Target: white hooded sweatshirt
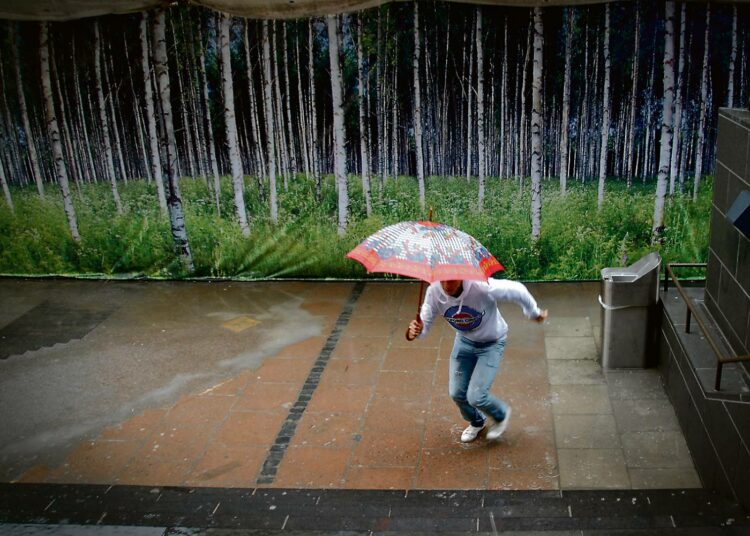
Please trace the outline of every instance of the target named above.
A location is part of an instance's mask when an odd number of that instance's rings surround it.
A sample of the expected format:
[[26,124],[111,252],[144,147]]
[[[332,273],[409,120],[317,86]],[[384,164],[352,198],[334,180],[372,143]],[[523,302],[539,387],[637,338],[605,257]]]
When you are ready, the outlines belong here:
[[523,284],[514,281],[489,278],[487,282],[465,280],[460,295],[453,297],[444,292],[439,282],[432,283],[427,290],[420,314],[424,327],[419,338],[425,337],[436,317],[441,316],[462,336],[476,342],[489,342],[505,338],[508,330],[507,324],[498,310],[497,301],[510,301],[520,306],[527,318],[537,318],[541,313],[534,298]]

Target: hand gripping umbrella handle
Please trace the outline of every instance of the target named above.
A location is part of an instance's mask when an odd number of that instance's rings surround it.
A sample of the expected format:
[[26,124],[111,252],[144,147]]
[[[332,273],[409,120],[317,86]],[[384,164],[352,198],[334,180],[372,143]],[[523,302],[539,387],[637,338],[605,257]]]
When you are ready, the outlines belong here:
[[[424,281],[420,281],[420,288],[418,304],[417,311],[415,319],[419,322],[421,322],[420,312],[424,285]],[[410,339],[409,332],[408,326],[405,335],[406,341],[413,341],[416,337]]]

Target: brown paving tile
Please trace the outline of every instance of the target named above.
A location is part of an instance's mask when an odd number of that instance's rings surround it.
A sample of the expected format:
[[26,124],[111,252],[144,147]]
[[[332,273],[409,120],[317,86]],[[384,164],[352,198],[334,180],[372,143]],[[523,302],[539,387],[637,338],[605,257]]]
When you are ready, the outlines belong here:
[[432,348],[391,348],[386,355],[385,361],[383,365],[383,370],[406,371],[434,371],[438,357],[436,350]]
[[269,382],[278,382],[303,383],[309,374],[312,365],[309,359],[299,358],[300,359],[290,358],[277,359],[273,358],[265,361],[261,367],[256,370],[255,376],[258,381]]
[[519,428],[532,427],[537,430],[548,431],[553,429],[554,419],[552,412],[552,407],[547,397],[543,397],[529,396],[525,393],[516,391],[505,391],[493,389],[494,392],[512,408],[512,417],[508,428]]
[[87,441],[82,444],[68,456],[64,464],[49,474],[47,481],[59,482],[103,484],[116,482],[118,477],[125,467],[135,455],[140,446],[138,441]]
[[440,392],[444,392],[447,394],[449,385],[450,367],[449,360],[445,359],[440,359],[436,362],[435,373],[433,382],[434,388]]
[[100,434],[99,439],[106,440],[145,440],[159,424],[166,413],[166,410],[158,409],[154,409],[145,411],[128,419],[121,424],[107,428]]
[[343,384],[351,386],[364,385],[374,385],[376,381],[380,367],[380,361],[375,359],[347,360],[337,359],[328,362],[320,381],[320,385],[333,384]]
[[507,469],[511,470],[532,469],[540,473],[548,474],[557,472],[557,453],[554,438],[551,431],[540,432],[530,425],[528,428],[509,428],[489,453],[489,466],[494,469]]
[[172,427],[190,427],[201,426],[208,422],[215,422],[224,418],[236,402],[235,398],[231,397],[202,397],[188,396],[180,400],[168,412],[164,419],[165,425]]
[[347,473],[344,487],[348,489],[410,489],[416,472],[415,468],[405,467],[374,467],[352,466]]
[[204,397],[235,396],[244,390],[248,385],[250,383],[255,381],[255,371],[245,371],[234,377],[223,381],[203,391],[199,396]]
[[341,302],[331,302],[315,301],[313,302],[307,301],[302,304],[302,308],[304,309],[313,315],[324,317],[330,321],[335,321],[343,309],[345,303]]
[[43,465],[36,465],[28,469],[17,479],[11,482],[26,483],[42,483],[46,482],[51,472],[51,468],[49,466],[41,464]]
[[434,373],[431,371],[414,371],[410,372],[392,371],[383,371],[378,375],[376,389],[376,394],[379,396],[402,399],[406,399],[426,403],[430,398],[431,393],[433,389],[433,379]]
[[179,486],[185,484],[185,480],[191,468],[191,464],[183,463],[177,463],[158,458],[148,457],[136,457],[121,474],[119,478],[119,483],[129,485],[170,486]]
[[353,359],[378,360],[384,356],[390,344],[390,337],[385,335],[381,336],[348,336],[344,335],[339,340],[331,355],[331,360],[342,359]]
[[363,414],[371,396],[372,387],[368,386],[353,386],[343,385],[328,384],[324,385],[319,385],[315,391],[309,404],[307,410],[313,412],[346,412],[358,414]]
[[475,443],[467,445],[457,445],[440,449],[427,449],[423,450],[415,488],[420,489],[483,489],[487,486],[488,476],[488,450],[485,444]]
[[354,436],[359,433],[363,418],[361,414],[347,413],[314,413],[306,411],[298,425],[293,441],[294,446],[348,447],[352,447],[354,443]]
[[287,452],[280,466],[273,487],[316,488],[340,488],[344,482],[344,475],[350,453],[349,448],[304,447],[290,447]]
[[342,335],[347,336],[390,336],[397,326],[396,320],[390,316],[381,315],[374,317],[365,317],[351,318],[343,331]]
[[430,407],[430,415],[443,416],[450,417],[462,422],[458,407],[447,392],[447,383],[446,385],[446,389],[438,391],[433,391],[433,394]]
[[258,381],[248,387],[242,395],[237,398],[236,404],[232,407],[232,411],[271,411],[287,413],[299,396],[300,385],[291,383],[270,383]]
[[211,424],[198,427],[167,427],[157,430],[138,452],[138,456],[146,456],[168,460],[178,463],[189,463],[201,458],[206,447],[213,437],[218,424],[212,422]]
[[232,412],[216,433],[215,440],[227,446],[270,446],[274,442],[286,414],[279,413],[257,412]]
[[421,449],[422,430],[410,429],[408,430],[400,430],[384,431],[366,430],[361,440],[354,450],[353,464],[365,466],[383,466],[416,467]]
[[524,469],[519,470],[499,469],[490,469],[489,474],[489,484],[488,489],[495,490],[555,490],[559,489],[559,476],[540,473],[536,470]]
[[344,302],[350,297],[353,287],[353,283],[322,283],[324,284],[314,285],[306,294],[307,300],[313,302],[315,301]]
[[460,437],[463,430],[468,424],[462,420],[458,410],[455,405],[450,410],[446,410],[442,413],[431,413],[424,427],[424,433],[423,448],[427,449],[442,448],[446,448],[454,446],[460,442]]
[[276,358],[296,358],[300,359],[311,358],[317,358],[326,342],[328,336],[323,336],[319,337],[312,337],[291,345],[286,346],[273,356]]
[[267,447],[229,447],[219,444],[212,444],[191,472],[186,478],[187,484],[191,486],[240,487],[251,487],[255,485],[256,479],[268,452]]
[[364,423],[364,429],[369,431],[374,430],[385,431],[403,429],[421,429],[428,414],[429,403],[425,401],[425,403],[375,396],[368,407]]

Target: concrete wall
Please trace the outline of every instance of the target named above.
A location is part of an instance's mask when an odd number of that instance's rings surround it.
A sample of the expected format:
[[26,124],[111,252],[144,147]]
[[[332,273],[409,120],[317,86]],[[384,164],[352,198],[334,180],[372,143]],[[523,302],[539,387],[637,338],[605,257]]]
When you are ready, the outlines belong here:
[[737,109],[720,109],[718,125],[717,156],[711,219],[711,229],[706,286],[706,304],[736,353],[743,355],[750,354],[750,240],[725,219],[725,215],[740,192],[744,190],[750,191],[750,112]]

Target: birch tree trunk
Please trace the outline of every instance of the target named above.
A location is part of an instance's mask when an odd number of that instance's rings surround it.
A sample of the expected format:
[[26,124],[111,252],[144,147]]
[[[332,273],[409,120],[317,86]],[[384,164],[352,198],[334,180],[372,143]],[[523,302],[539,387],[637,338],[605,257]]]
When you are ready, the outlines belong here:
[[267,169],[269,180],[269,197],[271,218],[274,223],[278,222],[277,190],[276,185],[276,167],[274,133],[274,120],[271,69],[270,46],[270,41],[268,25],[268,20],[263,20],[263,52],[264,74],[263,86],[264,110],[266,129]]
[[559,149],[560,153],[560,191],[563,196],[566,194],[567,187],[568,165],[568,136],[570,127],[569,122],[570,94],[571,72],[571,46],[573,9],[567,6],[565,18],[565,59],[562,108],[561,129],[561,137]]
[[166,214],[167,210],[167,205],[162,172],[159,145],[154,107],[153,93],[151,84],[149,52],[147,26],[148,16],[148,12],[143,12],[140,23],[140,36],[142,52],[142,59],[141,63],[144,82],[145,98],[146,109],[150,147],[150,156],[152,173],[155,179],[160,210],[161,214]]
[[220,49],[222,65],[221,73],[222,77],[222,87],[224,106],[224,115],[227,143],[232,176],[235,210],[243,236],[249,236],[250,232],[244,198],[244,178],[240,154],[235,111],[230,45],[230,34],[231,16],[222,12],[220,26]]
[[420,72],[421,38],[420,31],[418,2],[414,2],[414,47],[413,66],[414,88],[414,120],[417,175],[419,192],[420,205],[423,211],[426,205],[425,196],[424,160],[422,134],[422,116]]
[[[114,148],[117,152],[120,176],[125,184],[127,184],[128,176],[125,166],[125,160],[122,149],[122,144],[120,140],[116,110],[120,107],[115,100],[116,96],[116,91],[110,81],[109,70],[108,63],[111,67],[111,63],[105,60],[103,67],[104,75],[104,81],[108,91],[108,97],[107,101],[109,112],[111,119],[111,132],[114,138]],[[111,58],[111,50],[108,58]]]
[[704,47],[703,64],[701,80],[701,93],[700,114],[697,144],[695,151],[695,172],[694,177],[693,200],[696,201],[698,196],[702,171],[703,156],[705,139],[706,120],[707,116],[709,53],[710,6],[709,2],[706,6],[706,20],[704,42]]
[[297,77],[297,88],[300,131],[302,146],[303,163],[305,176],[309,178],[311,174],[311,165],[308,139],[309,127],[307,108],[304,103],[302,85],[302,65],[300,53],[299,36],[299,27],[298,25],[296,37],[296,55]]
[[40,25],[40,53],[41,75],[47,130],[52,148],[55,165],[56,177],[61,189],[64,208],[72,238],[77,243],[81,243],[81,238],[77,226],[76,214],[71,197],[67,172],[64,160],[62,146],[54,104],[50,75],[50,66],[48,24],[43,21]]
[[41,198],[45,197],[43,178],[42,172],[39,166],[39,161],[35,143],[36,138],[33,134],[28,116],[27,106],[23,87],[23,81],[20,66],[20,60],[17,46],[15,29],[16,23],[12,22],[7,25],[9,29],[9,38],[11,42],[14,64],[19,105],[29,154],[29,162],[31,167],[32,179],[36,185],[38,193]]
[[523,186],[523,180],[526,174],[527,166],[526,162],[527,158],[526,150],[527,146],[526,139],[528,135],[526,127],[527,120],[526,109],[526,90],[527,80],[526,67],[532,56],[531,52],[533,47],[532,40],[535,30],[533,22],[529,24],[528,31],[528,37],[525,55],[523,63],[520,68],[522,78],[520,100],[521,104],[520,119],[519,153],[520,157],[519,164],[519,184]]
[[729,66],[728,85],[727,106],[733,109],[734,105],[735,68],[737,53],[737,5],[733,3],[732,7],[733,11],[732,24],[732,35],[731,50]]
[[101,64],[101,43],[98,20],[94,22],[95,40],[95,65],[96,89],[99,108],[99,115],[102,131],[102,137],[104,142],[106,169],[108,177],[110,181],[113,196],[118,214],[123,214],[123,209],[119,194],[115,176],[115,171],[106,108],[102,85]]
[[664,94],[663,101],[659,164],[652,230],[652,241],[656,242],[660,239],[663,232],[664,206],[669,174],[673,127],[672,123],[673,115],[672,107],[674,98],[674,4],[673,0],[668,0],[665,5],[665,44],[663,66],[663,87]]
[[270,56],[272,72],[272,83],[274,99],[274,132],[278,159],[277,164],[283,179],[284,191],[288,190],[288,180],[291,168],[290,167],[286,130],[284,123],[283,106],[280,85],[281,85],[278,67],[278,34],[275,21],[270,21],[271,29],[269,36]]
[[5,165],[3,161],[2,155],[0,155],[0,184],[2,187],[6,203],[10,209],[11,213],[14,213],[14,206],[11,194],[8,186],[7,179],[5,171]]
[[349,198],[348,200],[346,158],[345,147],[346,139],[344,127],[344,116],[342,104],[342,78],[339,57],[338,18],[334,15],[328,15],[326,19],[328,32],[333,112],[334,163],[334,173],[336,182],[338,186],[338,235],[343,236],[347,229]]
[[634,41],[632,70],[631,74],[632,82],[631,91],[630,114],[628,125],[628,137],[626,142],[625,159],[626,168],[625,172],[628,189],[632,184],[634,172],[633,162],[634,158],[633,150],[634,146],[634,138],[636,122],[636,112],[638,103],[637,88],[638,90],[639,56],[640,48],[639,44],[640,38],[640,7],[636,4],[635,36]]
[[199,63],[200,75],[202,83],[202,105],[204,109],[204,121],[205,137],[208,147],[209,164],[213,178],[213,195],[218,217],[221,217],[220,195],[221,191],[221,181],[218,167],[210,105],[205,59],[205,45],[203,41],[202,26],[202,20],[198,25],[199,31]]
[[296,173],[299,171],[297,157],[297,145],[295,141],[296,137],[294,133],[294,125],[292,120],[291,103],[292,98],[290,88],[291,88],[289,71],[288,66],[288,54],[287,31],[286,21],[282,21],[282,31],[283,51],[282,55],[286,94],[285,103],[285,107],[287,122],[287,128],[288,150],[290,161],[291,172]]
[[360,144],[362,186],[365,199],[366,213],[369,218],[372,214],[372,207],[370,182],[369,146],[369,141],[367,125],[367,118],[365,112],[365,100],[367,96],[364,91],[364,72],[363,49],[363,39],[364,25],[362,19],[362,14],[360,13],[357,18],[358,24],[357,47],[358,97]]
[[171,103],[165,24],[165,11],[160,9],[155,16],[153,32],[155,45],[154,50],[154,61],[161,106],[162,120],[165,137],[167,164],[168,207],[170,216],[171,232],[177,255],[188,273],[192,273],[194,268],[183,211],[177,172],[177,149],[175,136]]
[[682,116],[683,99],[682,95],[684,82],[685,44],[685,32],[686,18],[685,3],[682,3],[681,8],[680,34],[679,55],[679,64],[676,91],[672,143],[670,161],[669,194],[670,196],[674,195],[676,178],[681,171],[679,168],[680,157],[679,156],[679,149],[682,144],[682,138],[684,130],[682,127],[684,120]]
[[603,50],[605,75],[602,101],[603,103],[603,113],[601,131],[601,148],[599,164],[598,203],[598,209],[601,209],[604,201],[604,190],[607,167],[608,144],[610,123],[610,97],[609,93],[610,79],[610,62],[609,45],[610,23],[610,13],[609,4],[605,4],[605,28]]
[[506,174],[506,167],[507,148],[505,128],[506,128],[507,112],[506,106],[507,94],[507,78],[508,66],[507,62],[508,36],[508,21],[507,14],[504,18],[503,54],[502,63],[501,87],[500,108],[500,131],[499,148],[500,152],[499,159],[499,167],[498,174],[500,178],[504,178]]
[[539,239],[541,230],[541,210],[542,206],[541,191],[542,157],[542,90],[543,52],[544,32],[541,7],[534,7],[534,41],[532,87],[532,106],[531,129],[532,140],[531,155],[531,216],[532,226],[531,239],[535,242]]
[[320,160],[316,106],[316,92],[314,62],[314,44],[312,20],[311,18],[308,23],[308,69],[310,96],[309,111],[311,126],[310,136],[311,140],[311,164],[316,186],[316,198],[319,202],[322,196],[321,177]]
[[482,27],[482,10],[480,6],[476,6],[476,39],[477,61],[477,130],[479,190],[478,199],[479,211],[483,210],[485,193],[486,171],[485,148],[484,102],[484,57]]
[[[467,84],[467,92],[466,123],[467,134],[466,149],[466,176],[467,182],[470,178],[472,173],[473,139],[473,98],[474,94],[473,87],[473,63],[475,40],[470,39],[471,33],[469,30],[468,35],[470,43],[469,48],[468,66],[469,70]],[[464,57],[466,50],[464,46]]]

